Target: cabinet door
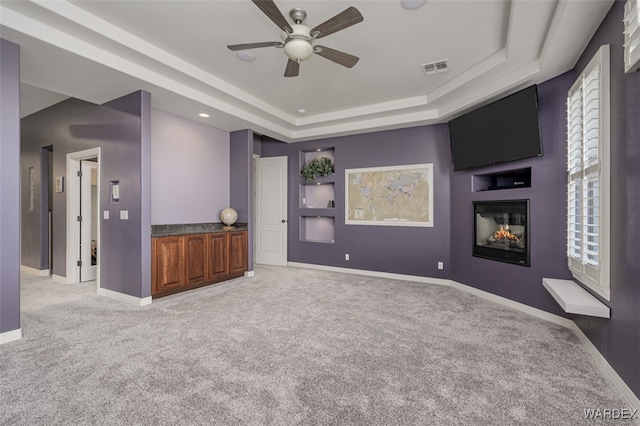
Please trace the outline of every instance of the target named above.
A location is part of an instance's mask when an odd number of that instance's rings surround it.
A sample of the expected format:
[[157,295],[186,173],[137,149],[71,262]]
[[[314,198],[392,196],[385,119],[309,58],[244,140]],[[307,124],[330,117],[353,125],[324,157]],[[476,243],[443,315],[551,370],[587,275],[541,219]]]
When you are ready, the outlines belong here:
[[213,280],[222,280],[229,274],[228,247],[228,239],[226,233],[214,233],[212,234],[208,234],[207,241],[208,239],[208,279]]
[[240,274],[248,270],[247,249],[247,232],[245,231],[229,232],[229,245],[230,267],[230,274]]
[[186,263],[186,284],[194,284],[206,281],[207,279],[207,234],[196,234],[194,235],[189,235],[185,237],[186,253],[185,261]]
[[155,258],[155,273],[154,294],[173,289],[185,285],[184,238],[179,236],[167,237],[156,238],[154,246],[155,250],[154,256]]

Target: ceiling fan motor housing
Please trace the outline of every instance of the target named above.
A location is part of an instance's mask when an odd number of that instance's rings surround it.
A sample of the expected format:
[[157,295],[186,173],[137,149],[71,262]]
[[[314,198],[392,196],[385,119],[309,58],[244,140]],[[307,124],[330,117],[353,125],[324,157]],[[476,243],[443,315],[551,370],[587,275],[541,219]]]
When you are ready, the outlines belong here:
[[285,52],[290,59],[298,62],[306,60],[313,54],[312,39],[310,35],[310,28],[301,24],[291,24],[293,31],[292,33],[281,32],[281,37],[285,44],[284,48]]

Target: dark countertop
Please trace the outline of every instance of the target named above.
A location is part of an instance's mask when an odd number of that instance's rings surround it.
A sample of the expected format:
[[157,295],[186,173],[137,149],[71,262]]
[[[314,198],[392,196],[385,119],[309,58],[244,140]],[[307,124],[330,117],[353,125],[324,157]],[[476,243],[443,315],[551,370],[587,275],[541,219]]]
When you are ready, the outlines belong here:
[[225,225],[219,222],[217,223],[180,224],[164,225],[152,225],[151,234],[152,237],[160,237],[182,235],[206,233],[225,232],[243,230],[247,230],[247,223],[243,223],[239,222],[233,225],[235,229],[231,230],[224,230],[223,227]]

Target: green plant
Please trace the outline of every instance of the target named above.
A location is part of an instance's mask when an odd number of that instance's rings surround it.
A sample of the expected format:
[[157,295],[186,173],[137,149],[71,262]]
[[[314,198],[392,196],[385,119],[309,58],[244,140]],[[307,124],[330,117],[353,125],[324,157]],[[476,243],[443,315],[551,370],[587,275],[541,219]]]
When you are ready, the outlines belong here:
[[305,177],[306,181],[309,182],[313,180],[318,177],[325,177],[330,175],[334,173],[334,168],[330,158],[323,157],[312,159],[301,171],[301,175]]

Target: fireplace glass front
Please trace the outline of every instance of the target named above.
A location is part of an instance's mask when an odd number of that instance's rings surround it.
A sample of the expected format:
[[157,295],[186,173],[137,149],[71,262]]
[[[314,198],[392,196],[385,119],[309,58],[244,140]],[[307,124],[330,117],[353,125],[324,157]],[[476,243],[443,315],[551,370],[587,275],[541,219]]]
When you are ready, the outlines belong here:
[[529,245],[529,222],[528,218],[529,200],[510,200],[506,201],[490,201],[474,202],[474,224],[473,255],[479,257],[526,266],[530,266]]

